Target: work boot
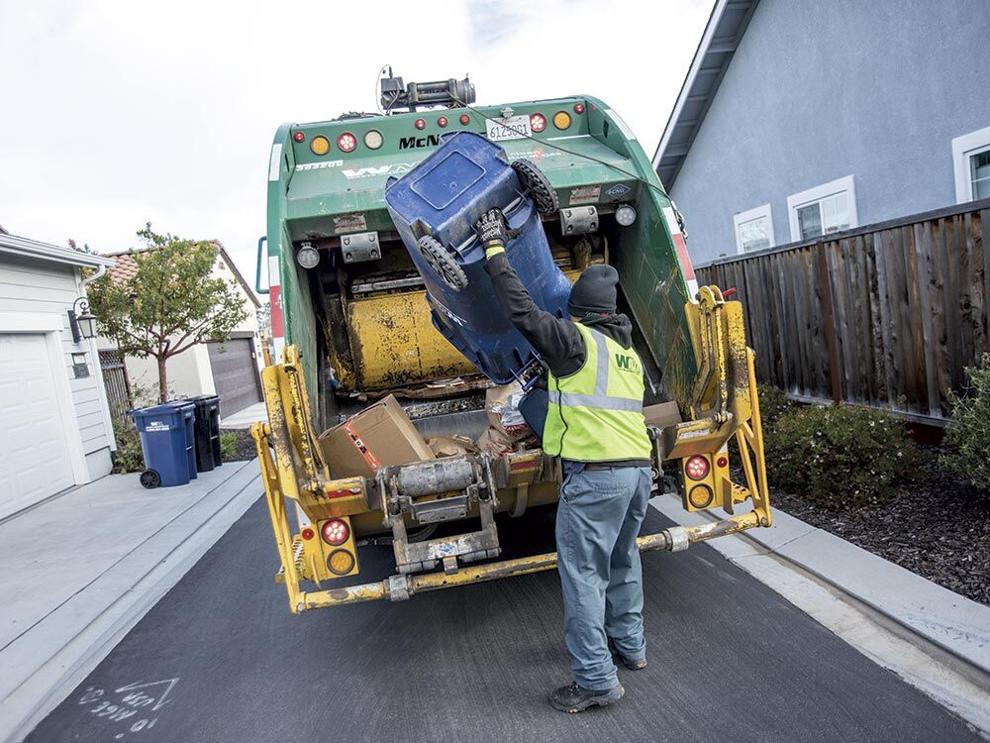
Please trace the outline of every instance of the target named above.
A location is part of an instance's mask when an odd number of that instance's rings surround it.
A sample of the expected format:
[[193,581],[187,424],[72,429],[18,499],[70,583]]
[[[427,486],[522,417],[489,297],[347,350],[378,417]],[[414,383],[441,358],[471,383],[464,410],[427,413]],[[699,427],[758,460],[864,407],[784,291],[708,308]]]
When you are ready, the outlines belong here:
[[620,661],[628,670],[635,671],[642,670],[646,668],[648,664],[646,658],[636,659],[627,658],[620,652],[611,639],[608,639],[608,647],[613,657],[617,657]]
[[557,710],[570,713],[582,712],[592,706],[606,706],[619,700],[624,694],[624,688],[619,684],[607,690],[590,690],[579,686],[575,681],[568,685],[555,690],[549,697],[550,704]]

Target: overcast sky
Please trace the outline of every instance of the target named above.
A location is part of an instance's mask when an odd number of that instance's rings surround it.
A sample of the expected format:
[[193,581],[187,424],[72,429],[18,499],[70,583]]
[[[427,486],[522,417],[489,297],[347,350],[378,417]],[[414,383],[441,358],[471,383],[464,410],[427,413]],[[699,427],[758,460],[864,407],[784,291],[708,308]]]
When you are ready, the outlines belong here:
[[481,105],[585,93],[603,98],[628,122],[649,155],[653,154],[712,7],[714,0],[558,0],[456,1],[252,2],[109,0],[65,1],[0,0],[0,224],[13,233],[63,245],[70,237],[102,253],[134,246],[136,230],[150,220],[156,229],[192,238],[217,238],[224,243],[249,281],[253,279],[255,242],[264,231],[266,173],[271,139],[279,123],[324,120],[350,110],[374,111],[376,74],[386,62],[407,82],[471,76]]

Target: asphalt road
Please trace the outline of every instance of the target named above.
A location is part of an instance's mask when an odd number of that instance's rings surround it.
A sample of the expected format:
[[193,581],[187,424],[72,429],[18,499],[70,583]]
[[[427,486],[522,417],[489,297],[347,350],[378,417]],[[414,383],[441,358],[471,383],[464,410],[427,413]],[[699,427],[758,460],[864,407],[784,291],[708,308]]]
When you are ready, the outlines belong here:
[[[561,636],[562,606],[555,572],[421,595],[401,604],[380,602],[291,616],[283,587],[272,584],[276,558],[263,502],[256,503],[73,693],[30,735],[29,741],[225,742],[307,740],[360,741],[688,741],[957,741],[978,739],[962,722],[859,653],[705,545],[677,554],[645,555],[649,669],[635,674],[619,669],[627,694],[619,705],[571,716],[555,711],[545,702],[548,691],[569,680]],[[553,512],[533,513],[512,531],[511,553],[549,548]],[[362,556],[365,579],[387,575],[390,549],[373,546]],[[662,518],[653,512],[646,529],[663,528]]]

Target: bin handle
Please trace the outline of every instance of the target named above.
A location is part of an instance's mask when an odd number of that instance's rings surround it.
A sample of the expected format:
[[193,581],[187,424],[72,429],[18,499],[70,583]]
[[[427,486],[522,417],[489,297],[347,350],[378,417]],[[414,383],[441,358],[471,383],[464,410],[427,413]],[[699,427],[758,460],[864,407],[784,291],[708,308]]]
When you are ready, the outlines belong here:
[[260,282],[261,278],[262,258],[265,252],[263,249],[267,241],[267,236],[261,236],[258,241],[256,267],[256,277],[255,288],[258,294],[269,294],[269,288],[262,288]]

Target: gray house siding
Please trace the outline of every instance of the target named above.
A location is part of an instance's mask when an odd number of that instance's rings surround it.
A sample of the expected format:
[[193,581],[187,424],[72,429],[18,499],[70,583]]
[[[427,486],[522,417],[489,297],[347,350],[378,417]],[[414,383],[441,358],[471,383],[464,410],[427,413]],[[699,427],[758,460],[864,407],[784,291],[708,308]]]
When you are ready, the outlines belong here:
[[[71,409],[65,408],[62,413],[73,416],[72,428],[77,432],[84,462],[84,473],[77,477],[76,484],[99,478],[111,471],[111,451],[115,446],[99,361],[94,342],[86,339],[77,344],[72,337],[67,311],[82,293],[80,268],[55,262],[0,254],[0,338],[12,331],[5,324],[13,318],[51,318],[50,325],[58,328],[57,337],[61,352],[59,356],[60,366],[52,371],[67,378]],[[84,354],[89,376],[77,377],[73,369],[73,354]]]
[[853,175],[860,226],[956,203],[951,139],[990,125],[990,3],[985,0],[906,0],[878,2],[855,0],[760,0],[670,192],[687,220],[691,257],[698,266],[737,252],[732,215],[770,203],[776,244],[791,243],[786,197],[845,176]]

